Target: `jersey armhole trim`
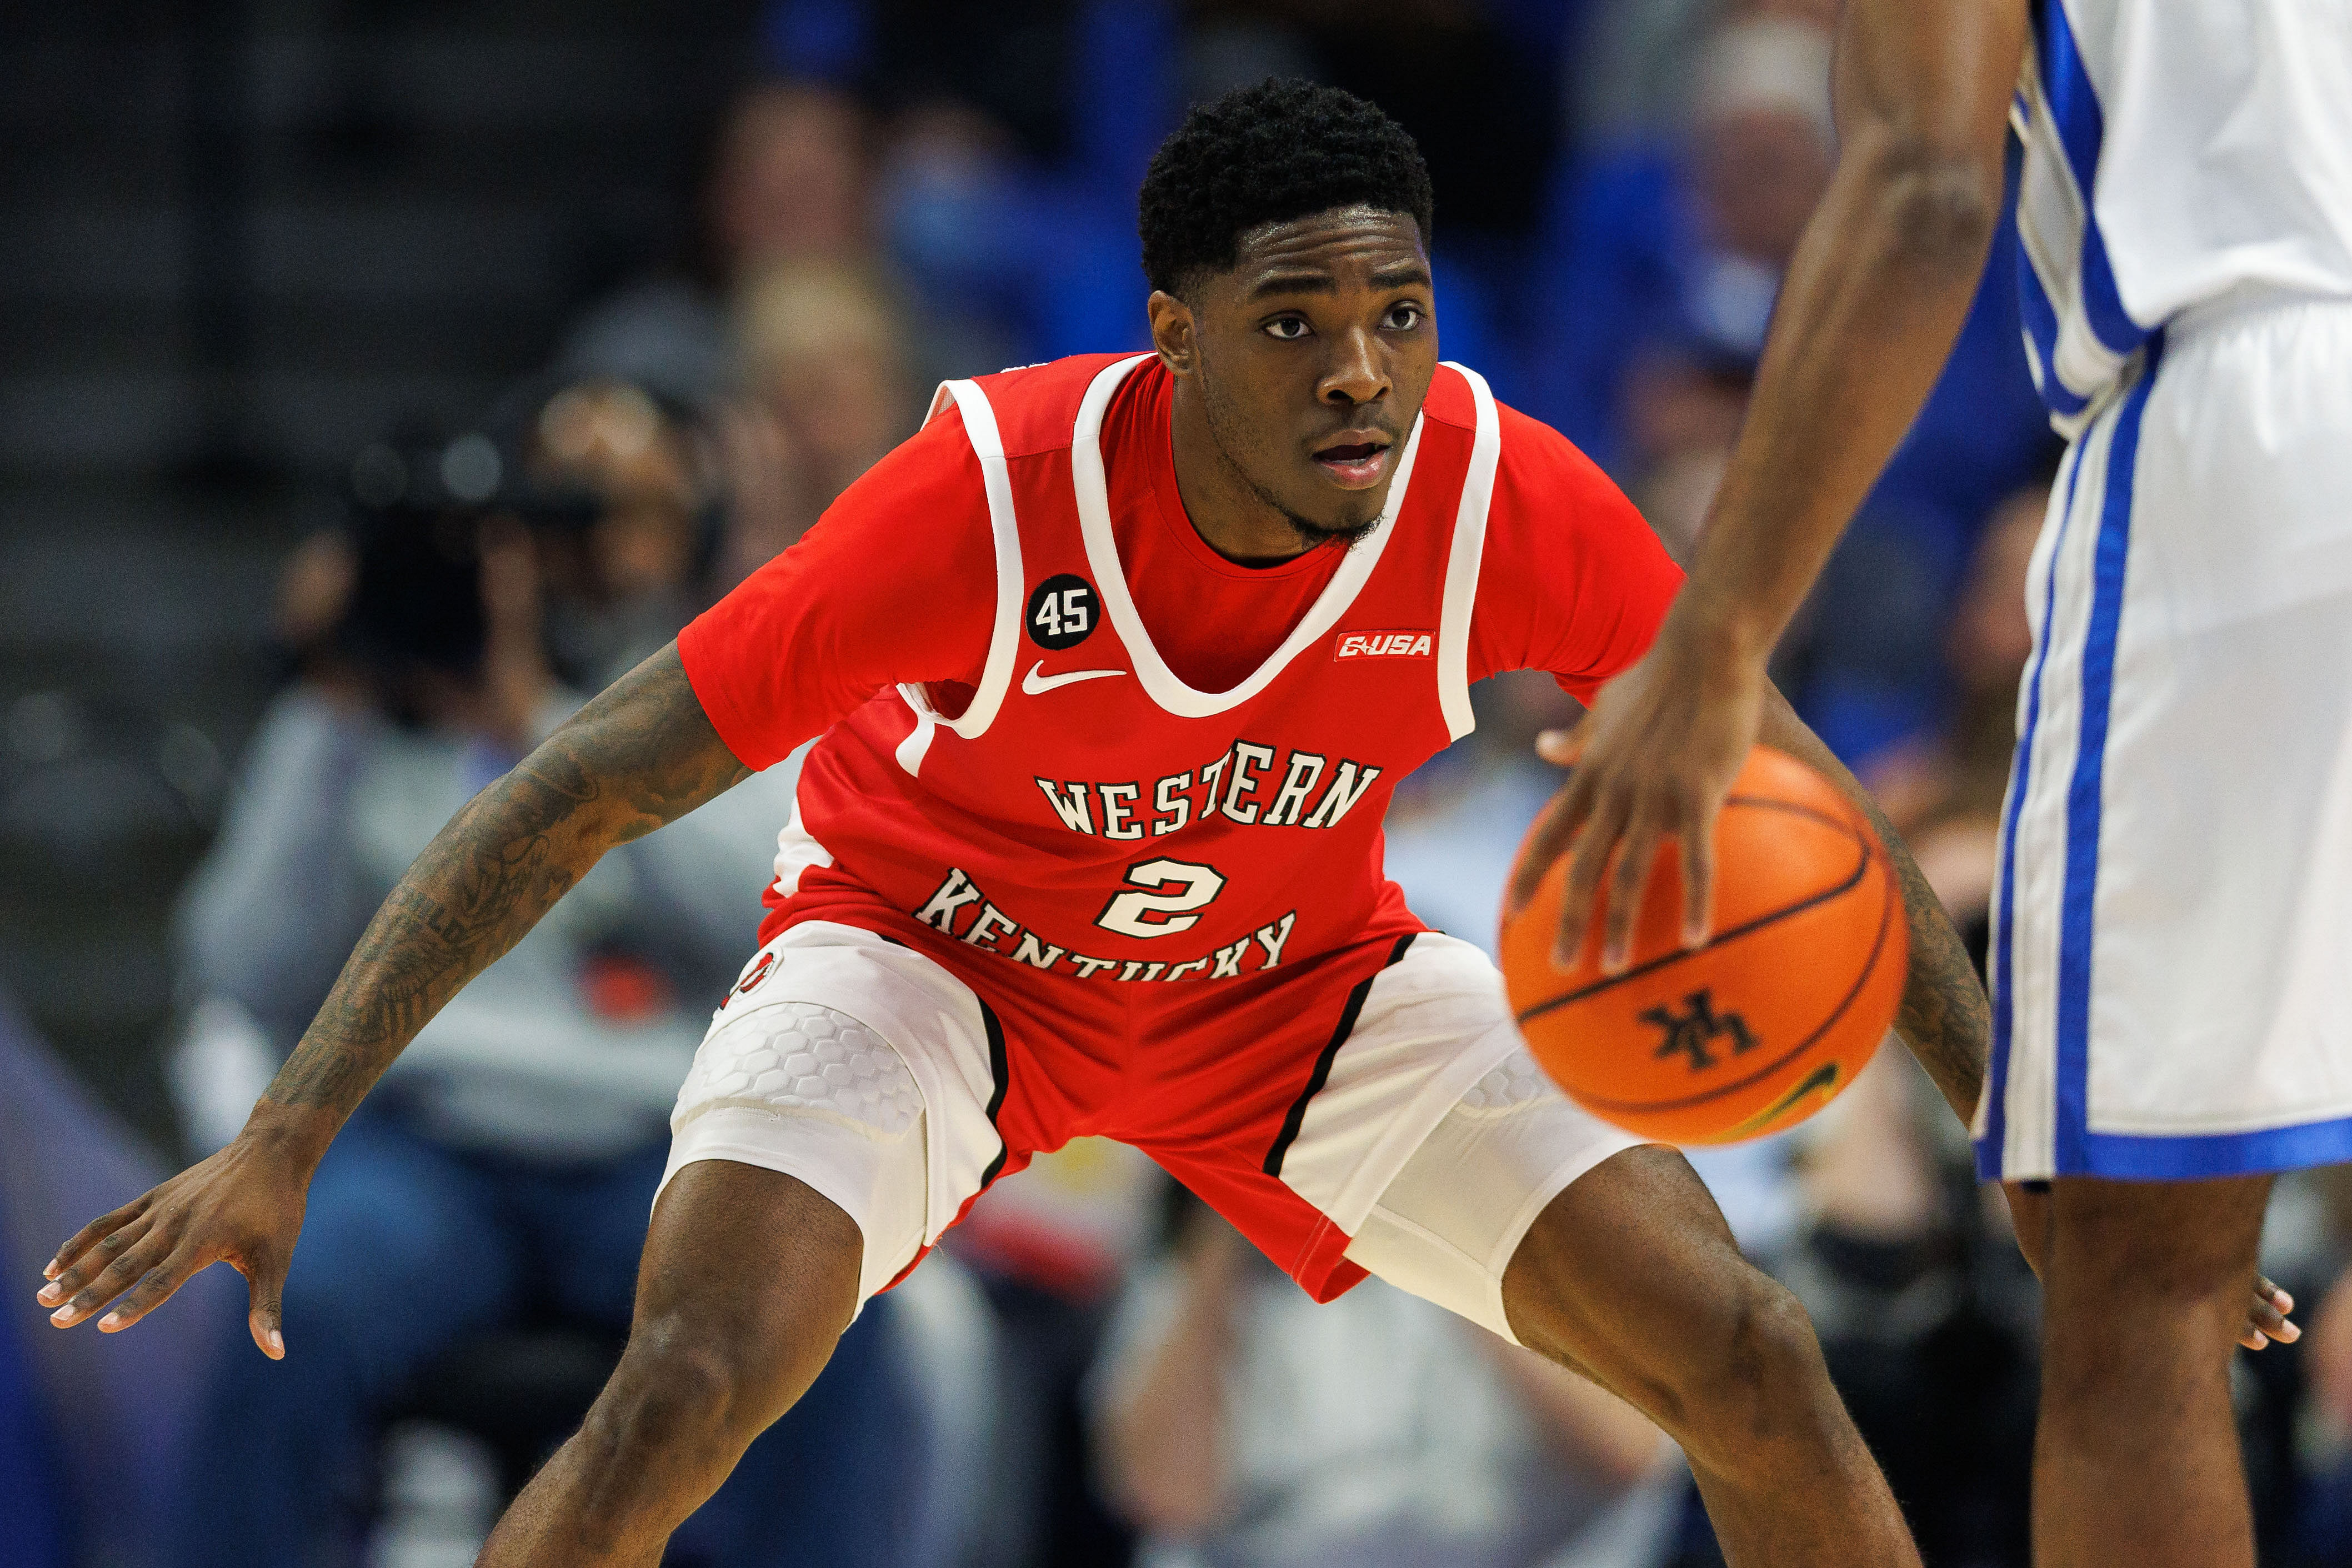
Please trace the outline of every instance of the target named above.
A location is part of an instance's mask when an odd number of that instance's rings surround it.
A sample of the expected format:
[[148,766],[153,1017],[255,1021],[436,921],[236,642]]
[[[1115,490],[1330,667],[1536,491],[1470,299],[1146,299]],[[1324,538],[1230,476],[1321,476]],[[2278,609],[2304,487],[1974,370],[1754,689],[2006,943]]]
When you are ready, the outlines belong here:
[[1444,589],[1436,656],[1439,704],[1451,738],[1456,741],[1474,731],[1475,721],[1469,695],[1467,648],[1501,444],[1498,415],[1489,385],[1480,374],[1455,361],[1443,363],[1464,377],[1472,393],[1476,416],[1471,456],[1463,484]]
[[984,392],[971,379],[942,382],[926,414],[926,422],[940,413],[951,400],[961,414],[965,432],[981,465],[994,547],[996,607],[991,642],[979,685],[964,713],[951,719],[936,712],[920,685],[902,684],[897,688],[915,715],[915,726],[897,749],[897,761],[910,775],[918,775],[936,729],[942,725],[965,739],[976,739],[991,727],[1008,689],[1017,653],[1023,577],[1023,559],[1009,471],[1000,430]]

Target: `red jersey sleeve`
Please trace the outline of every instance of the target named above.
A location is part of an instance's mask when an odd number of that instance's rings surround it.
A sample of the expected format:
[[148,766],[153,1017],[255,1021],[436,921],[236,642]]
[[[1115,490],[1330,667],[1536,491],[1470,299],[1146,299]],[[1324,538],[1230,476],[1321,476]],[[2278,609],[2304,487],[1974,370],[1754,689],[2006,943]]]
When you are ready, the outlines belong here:
[[1588,704],[1601,686],[1645,653],[1684,576],[1633,505],[1604,473],[1556,430],[1506,406],[1500,406],[1501,450],[1469,636],[1469,675],[1474,680],[1518,668],[1548,670],[1570,695]]
[[992,631],[996,586],[993,538],[980,468],[957,413],[950,408],[856,481],[799,541],[763,566],[682,631],[677,643],[688,682],[721,738],[740,760],[755,769],[768,768],[882,691],[901,683],[977,682]]

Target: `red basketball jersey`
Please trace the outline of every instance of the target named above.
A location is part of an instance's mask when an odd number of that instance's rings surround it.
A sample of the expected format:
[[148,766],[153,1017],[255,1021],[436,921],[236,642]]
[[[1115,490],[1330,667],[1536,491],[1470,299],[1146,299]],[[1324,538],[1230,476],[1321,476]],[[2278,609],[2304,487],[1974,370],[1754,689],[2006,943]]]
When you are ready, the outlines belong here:
[[[1089,356],[942,386],[923,436],[941,464],[942,422],[959,421],[970,453],[906,493],[904,515],[979,490],[987,532],[868,526],[862,553],[828,520],[680,637],[688,675],[722,736],[748,763],[763,767],[830,715],[800,694],[894,683],[838,718],[805,760],[763,937],[801,918],[846,919],[885,930],[914,922],[1033,975],[1083,984],[1184,984],[1244,976],[1419,925],[1381,870],[1381,824],[1395,782],[1472,727],[1471,680],[1539,661],[1583,695],[1640,654],[1680,579],[1629,505],[1558,435],[1498,406],[1475,371],[1444,367],[1405,444],[1379,524],[1353,549],[1317,551],[1286,629],[1253,624],[1225,640],[1272,650],[1232,665],[1213,691],[1191,685],[1173,670],[1136,601],[1146,599],[1163,634],[1215,632],[1215,592],[1171,601],[1124,561],[1110,497],[1104,416],[1123,390],[1165,396],[1165,371],[1149,356]],[[1507,429],[1530,446],[1512,472],[1507,581],[1481,583]],[[825,618],[808,605],[836,591],[861,607]],[[898,590],[841,588],[860,564]],[[1216,662],[1214,646],[1187,655],[1196,668]],[[892,565],[892,550],[929,554]]]

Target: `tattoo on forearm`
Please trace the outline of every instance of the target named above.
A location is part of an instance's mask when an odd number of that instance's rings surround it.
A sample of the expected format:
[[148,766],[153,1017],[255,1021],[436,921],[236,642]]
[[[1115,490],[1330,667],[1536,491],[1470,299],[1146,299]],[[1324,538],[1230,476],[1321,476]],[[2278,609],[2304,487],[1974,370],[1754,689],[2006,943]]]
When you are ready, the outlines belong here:
[[1853,776],[1802,723],[1777,692],[1772,692],[1765,713],[1763,739],[1810,763],[1838,786],[1866,816],[1895,870],[1906,915],[1910,952],[1908,982],[1894,1026],[1964,1124],[1972,1121],[1984,1077],[1990,1041],[1990,1011],[1984,989],[1943,907],[1892,825]]
[[1910,978],[1895,1022],[1897,1030],[1965,1124],[1973,1118],[1984,1078],[1991,1018],[1985,989],[1942,905],[1889,821],[1865,796],[1864,808],[1897,873],[1908,921],[1910,943]]
[[399,1051],[457,990],[511,947],[607,850],[674,821],[750,775],[714,731],[688,683],[674,646],[652,657],[582,710],[515,768],[470,801],[420,855],[374,916],[313,1023],[266,1092],[269,1101],[348,1114]]

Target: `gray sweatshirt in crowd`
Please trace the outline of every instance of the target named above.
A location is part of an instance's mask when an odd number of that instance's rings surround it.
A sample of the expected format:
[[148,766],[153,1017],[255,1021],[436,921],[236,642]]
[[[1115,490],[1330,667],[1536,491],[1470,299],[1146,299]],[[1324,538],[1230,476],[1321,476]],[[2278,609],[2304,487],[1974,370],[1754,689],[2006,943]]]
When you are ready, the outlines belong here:
[[[376,1097],[429,1135],[449,1143],[552,1162],[604,1159],[666,1136],[666,1119],[710,1014],[752,948],[779,830],[791,816],[797,758],[759,775],[688,818],[609,853],[514,948],[449,1003],[395,1062]],[[209,1145],[226,1141],[264,1082],[307,1027],[373,914],[412,861],[460,806],[514,761],[478,739],[449,732],[407,729],[299,685],[279,696],[263,718],[218,838],[184,894],[178,916],[180,988],[193,1020],[173,1067],[193,1139]],[[673,981],[674,1001],[641,1021],[616,1022],[589,1007],[580,978],[592,954],[609,949],[648,959]],[[541,711],[541,734],[551,730],[579,702],[568,695]]]

